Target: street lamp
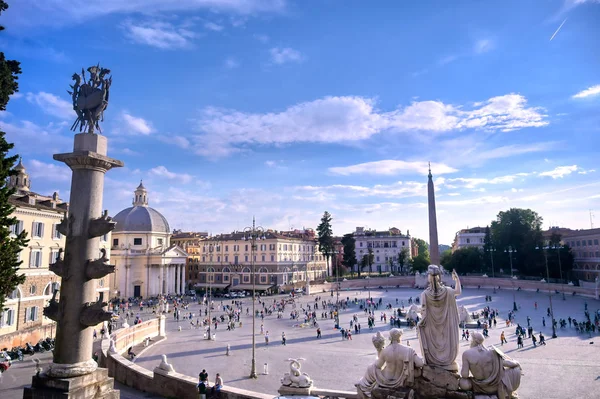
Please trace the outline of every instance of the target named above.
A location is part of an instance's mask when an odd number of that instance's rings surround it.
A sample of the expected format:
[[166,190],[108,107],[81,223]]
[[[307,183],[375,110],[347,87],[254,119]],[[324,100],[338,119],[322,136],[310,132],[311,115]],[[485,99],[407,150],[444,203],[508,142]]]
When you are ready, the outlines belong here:
[[511,280],[513,284],[513,311],[517,311],[518,309],[516,302],[515,296],[514,285],[515,275],[514,277],[513,273],[512,252],[516,253],[517,251],[518,250],[512,248],[512,246],[509,246],[508,249],[504,250],[504,252],[509,254],[510,265],[511,273]]
[[554,320],[553,308],[552,299],[552,295],[550,286],[549,271],[548,265],[547,250],[550,248],[546,246],[544,247],[536,247],[537,250],[542,250],[544,255],[545,260],[545,264],[547,276],[546,278],[547,280],[546,282],[548,286],[548,293],[549,297],[550,309],[552,329],[552,338],[557,338],[556,332],[556,328]]
[[[494,248],[489,248],[488,251],[490,254],[491,263],[492,269],[492,278],[496,277],[495,276],[494,268],[494,264],[493,253],[497,250]],[[511,268],[512,270],[512,267]]]
[[252,299],[252,356],[250,378],[257,379],[255,350],[256,346],[255,339],[255,322],[256,318],[255,311],[256,291],[255,282],[255,260],[254,255],[256,248],[256,241],[266,239],[264,229],[260,226],[256,226],[254,216],[253,218],[253,222],[251,227],[246,227],[243,231],[244,233],[243,240],[250,240],[251,244],[252,288],[253,292]]
[[[209,320],[208,327],[208,334],[207,339],[212,340],[211,328],[212,322],[212,316],[211,312],[212,308],[212,283],[214,279],[214,268],[212,265],[207,269],[208,287],[207,303],[208,307],[208,316]],[[218,248],[220,251],[221,240],[215,239],[212,245],[212,250],[209,245],[209,252],[211,253]],[[212,255],[210,255],[210,256],[212,260]]]

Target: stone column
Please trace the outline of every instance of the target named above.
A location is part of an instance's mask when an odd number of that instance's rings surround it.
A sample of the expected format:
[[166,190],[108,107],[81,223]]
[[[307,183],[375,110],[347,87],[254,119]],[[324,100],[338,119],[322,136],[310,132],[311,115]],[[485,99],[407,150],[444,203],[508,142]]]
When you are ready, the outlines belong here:
[[125,298],[129,298],[130,295],[129,290],[130,284],[131,286],[130,273],[131,265],[127,264],[129,265],[126,265],[125,279],[125,285],[124,290],[125,294]]
[[174,266],[175,278],[175,293],[177,294],[181,293],[179,291],[179,280],[178,265],[176,265]]
[[[107,137],[91,133],[75,134],[73,153],[54,154],[54,159],[66,163],[72,170],[69,211],[59,230],[66,236],[64,264],[57,274],[61,275],[60,299],[58,303],[58,318],[55,348],[53,352],[53,361],[46,375],[52,377],[74,377],[83,375],[96,371],[97,365],[92,358],[93,345],[92,326],[106,320],[110,320],[110,313],[102,311],[103,303],[95,303],[95,278],[100,278],[93,270],[100,255],[99,246],[99,233],[107,232],[114,228],[114,224],[102,211],[104,176],[110,168],[124,166],[121,161],[107,157]],[[111,222],[113,227],[107,227]]]
[[428,206],[429,228],[430,248],[429,248],[431,264],[440,266],[440,258],[438,240],[437,220],[436,215],[435,198],[434,185],[432,179],[431,169],[429,169],[428,180]]
[[185,279],[186,273],[186,268],[185,270],[186,265],[184,264],[182,264],[180,268],[181,274],[181,285],[180,289],[182,293],[185,293],[186,289]]

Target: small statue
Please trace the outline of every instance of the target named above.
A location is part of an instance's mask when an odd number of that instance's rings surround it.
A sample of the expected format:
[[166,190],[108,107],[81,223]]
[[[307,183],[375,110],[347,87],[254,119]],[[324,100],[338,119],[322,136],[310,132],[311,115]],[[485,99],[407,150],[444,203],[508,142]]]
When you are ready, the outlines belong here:
[[69,221],[70,217],[66,214],[59,224],[56,225],[56,230],[61,234],[64,236],[68,236],[70,232],[70,225]]
[[459,311],[460,322],[463,323],[469,323],[473,321],[473,319],[468,311],[464,305],[461,305],[458,307]]
[[87,326],[94,326],[104,321],[109,322],[112,318],[112,313],[104,311],[103,307],[107,306],[107,303],[100,300],[96,302],[90,302],[85,304],[81,312],[79,320],[82,325]]
[[471,347],[464,352],[462,356],[462,366],[460,383],[460,388],[464,390],[473,390],[473,394],[496,395],[498,399],[509,399],[516,396],[516,392],[519,386],[522,373],[520,364],[512,359],[495,347],[485,348],[483,345],[485,337],[479,332],[473,332],[471,336]]
[[[98,65],[87,68],[89,75],[89,81],[86,81],[85,72],[83,69],[81,75],[75,74],[72,77],[74,84],[70,86],[72,90],[67,92],[72,96],[73,108],[77,115],[77,119],[71,127],[71,131],[76,131],[79,126],[79,133],[87,129],[87,133],[94,133],[95,128],[101,132],[99,121],[103,120],[103,112],[107,108],[109,96],[109,90],[112,83],[112,77],[106,76],[110,73],[110,69],[102,68]],[[83,84],[80,83],[83,79]]]
[[61,318],[61,313],[59,307],[59,303],[56,299],[57,293],[58,295],[58,290],[54,290],[53,295],[49,302],[48,306],[44,307],[43,312],[44,316],[56,322],[58,322]]
[[112,338],[109,341],[109,346],[108,353],[112,354],[116,354],[118,353],[116,349],[115,342]]
[[40,365],[40,360],[37,358],[32,359],[32,360],[35,364],[35,375],[38,376],[40,375],[43,370],[41,366]]
[[91,220],[88,230],[88,237],[91,238],[103,236],[113,230],[116,226],[116,222],[112,221],[112,218],[108,214],[108,210],[105,210],[100,218],[95,219]]
[[413,304],[413,305],[410,306],[407,312],[407,317],[406,315],[407,320],[412,320],[416,322],[420,317],[419,312],[418,314],[419,310],[418,306]]
[[164,353],[162,356],[161,354],[162,360],[158,367],[157,368],[161,370],[163,370],[167,372],[175,372],[174,368],[171,364],[167,362],[167,357]]
[[66,273],[67,268],[63,258],[62,257],[63,252],[64,252],[62,248],[60,248],[58,252],[58,256],[55,262],[49,265],[49,270],[51,271],[57,275],[64,278]]
[[312,386],[313,382],[307,374],[301,372],[301,366],[300,361],[306,360],[303,358],[294,359],[292,358],[285,360],[290,362],[290,372],[284,374],[284,376],[281,380],[282,385],[287,386],[301,388],[308,388]]
[[114,265],[106,264],[109,260],[106,256],[106,249],[102,248],[101,247],[100,251],[102,255],[99,259],[92,261],[88,260],[86,268],[86,277],[89,279],[96,279],[101,278],[109,274],[114,272],[116,267]]
[[393,328],[390,332],[390,344],[384,348],[385,340],[379,332],[372,339],[374,345],[378,353],[375,363],[369,366],[363,378],[356,383],[357,391],[360,398],[370,398],[373,390],[378,387],[394,389],[402,387],[412,387],[414,383],[415,369],[423,367],[424,363],[423,359],[410,347],[401,344],[402,329]]

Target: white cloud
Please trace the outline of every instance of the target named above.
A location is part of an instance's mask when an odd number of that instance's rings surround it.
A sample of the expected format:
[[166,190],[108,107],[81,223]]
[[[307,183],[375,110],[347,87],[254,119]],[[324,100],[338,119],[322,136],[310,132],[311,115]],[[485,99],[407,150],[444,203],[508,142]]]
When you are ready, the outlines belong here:
[[303,55],[298,51],[289,47],[285,48],[280,48],[276,47],[270,49],[270,53],[272,62],[279,65],[291,62],[295,62],[297,63],[303,61],[304,59]]
[[27,153],[36,153],[51,154],[71,151],[73,144],[73,138],[72,134],[62,135],[61,132],[67,130],[71,123],[67,122],[62,122],[58,124],[50,123],[45,126],[39,125],[25,120],[18,123],[8,123],[0,120],[0,129],[6,132],[8,141],[15,144],[16,148],[27,149]]
[[584,98],[592,96],[595,96],[600,94],[600,85],[594,85],[573,95],[572,98]]
[[41,179],[56,182],[70,182],[72,173],[70,169],[65,165],[61,163],[45,163],[32,158],[30,161],[24,161],[27,171],[33,179]]
[[207,22],[203,25],[206,29],[218,32],[222,31],[224,28],[223,26],[213,22]]
[[595,172],[596,171],[595,169],[591,169],[587,170],[579,169],[577,173],[583,175],[584,175]]
[[22,93],[17,92],[13,93],[9,98],[14,100],[22,98],[24,95]]
[[[328,170],[334,174],[346,176],[358,174],[377,175],[392,175],[417,173],[423,175],[427,175],[429,170],[429,166],[428,162],[416,161],[412,162],[399,160],[383,160],[379,161],[369,162],[341,167],[332,167]],[[436,175],[446,174],[455,172],[458,170],[444,164],[434,162],[431,166]]]
[[[202,109],[200,118],[195,121],[197,129],[201,134],[197,139],[196,149],[199,154],[214,157],[223,156],[243,150],[243,146],[252,145],[283,144],[299,142],[346,143],[367,139],[386,130],[400,132],[427,131],[437,133],[474,129],[490,131],[508,131],[530,127],[540,127],[548,124],[544,109],[537,107],[528,107],[526,99],[518,94],[506,94],[476,104],[468,111],[466,107],[447,104],[440,101],[414,101],[409,106],[388,112],[378,110],[374,99],[355,96],[334,96],[296,104],[278,113],[246,113],[235,110],[210,107]],[[516,145],[509,149],[516,152],[523,151]],[[502,154],[488,154],[498,157]]]
[[553,179],[562,178],[578,170],[578,166],[576,165],[572,165],[570,166],[560,166],[550,171],[547,171],[539,173],[538,175],[542,177],[550,177]]
[[471,189],[475,188],[480,185],[485,184],[490,184],[494,185],[499,184],[504,184],[513,182],[518,177],[515,175],[508,175],[504,176],[500,176],[489,179],[487,178],[450,178],[446,180],[454,186],[457,183],[461,184],[463,187]]
[[333,200],[337,197],[343,198],[360,197],[404,198],[419,196],[426,196],[427,191],[427,186],[426,182],[407,181],[407,182],[400,181],[390,184],[379,184],[368,187],[367,186],[335,184],[327,186],[300,186],[292,187],[291,190],[295,192],[305,192],[317,197],[320,200],[326,199]]
[[132,133],[137,134],[148,135],[154,131],[150,122],[147,121],[142,118],[133,116],[125,111],[122,114],[122,119],[126,125],[127,133]]
[[71,119],[75,120],[77,116],[73,109],[73,104],[50,93],[42,92],[35,93],[29,92],[26,95],[27,101],[40,107],[44,113],[54,116],[61,119]]
[[189,47],[191,44],[191,39],[195,38],[196,34],[186,28],[181,27],[177,27],[167,22],[155,21],[140,23],[135,23],[131,21],[126,21],[123,25],[127,37],[134,42],[154,47],[165,50],[170,50]]
[[493,49],[494,45],[494,43],[489,39],[481,39],[476,42],[474,46],[474,50],[476,54],[480,54],[485,53]]
[[265,43],[269,42],[270,38],[268,35],[262,34],[254,34],[253,37],[257,40],[264,44]]
[[234,69],[239,67],[240,65],[238,61],[233,57],[229,57],[225,59],[224,66],[228,69]]
[[485,197],[474,198],[462,200],[452,201],[438,201],[437,203],[444,206],[463,206],[474,205],[506,203],[509,202],[509,198],[502,196],[483,196]]
[[149,173],[150,175],[168,179],[171,180],[178,180],[182,183],[186,184],[191,182],[195,178],[191,175],[184,173],[180,173],[170,172],[166,167],[161,165],[154,168],[150,169]]
[[151,13],[166,15],[172,12],[178,12],[204,10],[243,15],[254,15],[260,13],[279,13],[285,10],[287,6],[287,0],[126,0],[104,0],[101,5],[85,0],[47,0],[43,1],[33,0],[20,0],[11,4],[11,10],[15,22],[22,26],[43,25],[61,25],[74,21],[78,23],[92,19],[97,20],[102,17],[111,14],[132,15],[153,12]]
[[514,187],[510,189],[510,192],[513,193],[519,193],[523,192],[523,189],[521,188],[514,188]]

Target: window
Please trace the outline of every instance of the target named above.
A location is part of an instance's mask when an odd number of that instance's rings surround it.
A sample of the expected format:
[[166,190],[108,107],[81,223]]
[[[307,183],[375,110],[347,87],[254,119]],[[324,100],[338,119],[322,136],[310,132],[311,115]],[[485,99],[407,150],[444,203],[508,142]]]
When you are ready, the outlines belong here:
[[267,282],[267,276],[260,276],[260,281],[262,284],[266,284]]
[[586,246],[586,240],[582,240],[582,242],[581,240],[582,246]]
[[246,244],[245,247],[245,251],[248,251],[248,244]]
[[248,262],[248,255],[245,255],[245,262]]
[[228,257],[228,255],[225,255],[225,262],[229,262]]
[[470,242],[470,238],[467,238],[466,241],[467,244],[471,243]]
[[61,233],[59,232],[57,228],[58,224],[53,224],[52,238],[55,239],[60,239],[61,237]]
[[223,280],[224,282],[228,282],[229,280],[229,275],[223,275]]
[[217,257],[217,262],[221,263],[219,262],[221,262],[221,257],[219,254]]
[[234,245],[233,248],[234,252],[240,251],[239,250],[239,245]]
[[108,240],[108,234],[104,234],[101,238],[102,243],[103,242],[107,242]]
[[29,293],[30,291],[30,295],[35,295],[37,291],[37,287],[35,285],[31,285],[30,288]]
[[19,220],[17,220],[17,222],[13,225],[10,226],[10,232],[15,235],[16,235],[20,234],[23,230],[23,221]]
[[43,237],[44,229],[44,224],[41,222],[33,222],[32,229],[32,237],[41,238]]
[[594,245],[599,245],[599,243],[598,239],[594,239]]
[[377,262],[381,261],[380,260],[380,258],[378,255],[376,258]]
[[36,306],[32,307],[26,308],[25,315],[25,320],[26,324],[28,322],[36,321],[38,316],[38,308],[39,307]]
[[579,248],[580,244],[580,241],[577,241],[577,245]]
[[29,267],[34,267],[38,268],[41,267],[42,251],[41,249],[35,249],[31,251],[30,258]]
[[119,240],[118,238],[114,238],[113,241],[113,246],[117,247],[119,244]]
[[228,246],[229,245],[225,245],[225,251],[228,252],[229,251]]
[[1,316],[0,321],[0,328],[2,327],[11,326],[14,324],[15,316],[15,311],[12,309],[7,309],[2,312],[0,316]]
[[163,243],[163,239],[162,238],[158,238],[157,241],[157,245],[161,245],[162,247]]
[[266,258],[266,257],[263,253],[262,258],[262,262],[265,262]]
[[592,240],[588,240],[588,245],[591,246],[592,244]]
[[271,257],[271,262],[274,262],[275,260],[275,255],[272,254]]
[[142,238],[134,238],[134,245],[139,246],[137,245],[142,245]]
[[50,256],[50,260],[49,263],[52,264],[56,263],[59,257],[59,251],[57,250],[51,250]]
[[363,247],[363,242],[360,242],[360,247]]
[[234,264],[237,265],[238,263],[238,255],[235,255],[234,258]]

